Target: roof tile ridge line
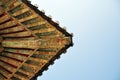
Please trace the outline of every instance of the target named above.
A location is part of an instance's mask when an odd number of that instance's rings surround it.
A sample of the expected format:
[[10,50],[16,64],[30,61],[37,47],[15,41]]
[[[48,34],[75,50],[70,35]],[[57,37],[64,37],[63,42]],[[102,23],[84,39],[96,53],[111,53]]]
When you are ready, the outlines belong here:
[[20,0],[27,5],[29,8],[30,6],[30,10],[31,9],[36,13],[46,20],[52,25],[56,27],[56,29],[63,33],[64,34],[66,35],[64,36],[68,36],[73,37],[73,35],[72,35],[65,30],[59,26],[59,24],[55,22],[49,17],[45,15],[45,13],[39,10],[38,7],[37,7],[32,4],[31,5],[31,1],[25,0]]

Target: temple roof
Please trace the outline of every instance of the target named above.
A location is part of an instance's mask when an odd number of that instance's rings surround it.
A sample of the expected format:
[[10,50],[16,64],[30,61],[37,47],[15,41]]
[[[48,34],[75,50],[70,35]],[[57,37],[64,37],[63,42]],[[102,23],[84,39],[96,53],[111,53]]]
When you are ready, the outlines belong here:
[[50,17],[46,16],[44,12],[39,10],[37,7],[37,6],[32,5],[30,1],[24,0],[0,0],[0,54],[0,80],[35,80],[40,74],[41,76],[43,71],[48,69],[48,66],[53,64],[55,60],[59,58],[62,53],[65,53],[70,46],[73,46],[72,38],[72,34],[68,33],[65,29],[61,28],[58,23],[54,22]]

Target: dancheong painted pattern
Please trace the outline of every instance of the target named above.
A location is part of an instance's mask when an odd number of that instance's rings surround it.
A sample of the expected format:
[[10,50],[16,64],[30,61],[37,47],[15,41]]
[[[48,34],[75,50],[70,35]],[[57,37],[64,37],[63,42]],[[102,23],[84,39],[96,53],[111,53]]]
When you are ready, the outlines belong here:
[[64,29],[58,26],[60,25],[51,20],[51,18],[46,16],[44,12],[38,10],[37,7],[31,4],[30,1],[24,0],[0,0],[0,80],[35,80],[37,76],[41,75],[44,70],[47,70],[49,65],[53,64],[55,59],[59,58],[61,54],[65,52],[69,47],[73,45],[72,40],[72,34],[70,34]]

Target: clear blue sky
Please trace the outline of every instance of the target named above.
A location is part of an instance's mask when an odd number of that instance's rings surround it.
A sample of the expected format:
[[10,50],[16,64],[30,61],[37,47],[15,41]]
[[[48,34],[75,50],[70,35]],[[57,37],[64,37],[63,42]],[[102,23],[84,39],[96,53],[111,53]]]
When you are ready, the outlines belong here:
[[67,27],[67,31],[70,32],[74,33],[74,47],[69,48],[66,54],[63,54],[59,60],[55,61],[55,64],[49,67],[49,70],[44,72],[42,76],[37,79],[40,80],[120,80],[120,0],[32,0],[33,4],[38,4],[39,6],[39,10],[44,9],[46,13],[46,15],[50,15],[49,14],[53,16],[53,20],[58,20],[60,23],[61,27],[65,26]]

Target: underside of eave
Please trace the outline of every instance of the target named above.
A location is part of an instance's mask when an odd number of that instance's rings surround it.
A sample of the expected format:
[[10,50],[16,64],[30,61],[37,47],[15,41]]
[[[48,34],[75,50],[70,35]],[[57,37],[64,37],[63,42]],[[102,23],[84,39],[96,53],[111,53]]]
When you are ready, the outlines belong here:
[[43,72],[49,69],[49,66],[54,64],[55,60],[60,58],[60,56],[64,53],[66,53],[66,49],[67,49],[71,46],[69,45],[67,46],[66,46],[59,51],[56,56],[53,57],[42,69],[31,78],[31,80],[36,80],[38,76],[42,76]]
[[29,7],[42,17],[46,20],[52,25],[55,27],[61,32],[67,36],[71,36],[72,38],[73,35],[67,32],[66,31],[66,30],[60,27],[58,23],[54,22],[51,18],[45,15],[45,13],[39,10],[38,7],[35,6],[31,4],[31,2],[27,0],[20,0],[23,2]]
[[[59,26],[59,24],[58,24],[52,20],[52,19],[45,15],[45,13],[42,13],[44,12],[38,10],[38,8],[30,3],[30,1],[26,0],[21,0],[26,6],[27,4],[27,7],[34,11],[34,12],[40,16],[54,27],[56,28],[54,29],[56,29],[63,34],[61,39],[67,37],[65,38],[69,38],[70,42],[69,40],[69,43],[65,44],[64,47],[60,47],[58,51],[56,53],[43,67],[38,71],[36,72],[38,73],[33,74],[35,75],[30,78],[32,80],[36,80],[36,78],[40,75],[42,75],[42,72],[48,69],[49,65],[52,65],[56,59],[60,58],[60,56],[61,54],[66,52],[69,47],[73,46],[73,42],[72,39],[73,35],[69,33],[64,29]],[[20,23],[25,29],[27,31],[31,31],[32,33],[32,30],[30,30],[24,27],[26,25],[23,25]],[[18,49],[23,49],[27,50],[27,48],[21,48],[19,47]],[[17,19],[16,19],[12,16],[11,16],[13,19],[17,21]],[[33,33],[33,37],[37,36],[37,35]],[[36,52],[38,49],[35,48],[34,51]],[[60,38],[58,37],[55,38],[55,40],[58,40],[56,38]],[[14,49],[16,49],[16,48],[11,47]],[[43,41],[45,40],[44,38]],[[27,38],[26,36],[25,38]],[[9,16],[9,13],[8,14]],[[3,38],[4,40],[4,37]],[[61,43],[62,45],[62,42]]]

